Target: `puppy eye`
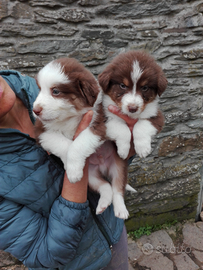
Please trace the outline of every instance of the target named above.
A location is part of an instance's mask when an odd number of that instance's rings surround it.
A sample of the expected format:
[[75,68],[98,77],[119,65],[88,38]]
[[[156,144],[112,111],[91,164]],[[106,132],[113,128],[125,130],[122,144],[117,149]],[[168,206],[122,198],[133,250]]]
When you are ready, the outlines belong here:
[[54,96],[58,96],[60,93],[60,91],[56,88],[51,89],[52,91],[52,95]]
[[144,86],[143,87],[142,85],[141,90],[144,92],[148,91],[149,87],[146,85]]
[[122,90],[124,90],[128,87],[123,83],[119,83],[121,84],[119,85]]

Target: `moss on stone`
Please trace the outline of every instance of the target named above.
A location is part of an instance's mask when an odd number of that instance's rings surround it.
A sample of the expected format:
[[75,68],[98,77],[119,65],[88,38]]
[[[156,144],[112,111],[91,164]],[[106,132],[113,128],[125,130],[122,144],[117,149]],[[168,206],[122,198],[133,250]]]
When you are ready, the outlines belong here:
[[127,231],[133,231],[139,228],[139,227],[143,227],[147,225],[151,226],[154,225],[161,225],[165,223],[174,222],[172,221],[176,220],[180,222],[189,219],[193,219],[195,222],[196,210],[196,206],[192,206],[194,207],[189,207],[181,209],[174,211],[167,212],[159,214],[153,214],[147,213],[149,214],[144,214],[140,212],[134,215],[127,220],[126,220],[125,224],[127,229]]

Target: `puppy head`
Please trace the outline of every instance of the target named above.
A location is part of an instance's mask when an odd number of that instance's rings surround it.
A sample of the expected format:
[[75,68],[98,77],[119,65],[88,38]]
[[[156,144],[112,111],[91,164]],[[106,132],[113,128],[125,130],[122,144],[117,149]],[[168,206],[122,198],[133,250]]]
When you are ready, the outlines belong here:
[[94,105],[94,101],[95,102],[100,89],[99,85],[93,75],[81,64],[77,60],[70,58],[62,58],[53,61],[49,63],[43,68],[39,72],[36,77],[36,80],[40,90],[39,94],[33,105],[33,110],[34,114],[38,116],[41,121],[45,123],[51,120],[62,121],[68,118],[79,114],[83,114]]
[[148,104],[156,100],[157,96],[161,96],[161,95],[165,90],[167,85],[167,81],[161,68],[150,55],[143,51],[129,51],[129,52],[118,55],[105,69],[98,77],[99,82],[105,94],[109,95],[111,99],[119,108],[123,113],[128,115],[133,118],[137,118],[145,109]]

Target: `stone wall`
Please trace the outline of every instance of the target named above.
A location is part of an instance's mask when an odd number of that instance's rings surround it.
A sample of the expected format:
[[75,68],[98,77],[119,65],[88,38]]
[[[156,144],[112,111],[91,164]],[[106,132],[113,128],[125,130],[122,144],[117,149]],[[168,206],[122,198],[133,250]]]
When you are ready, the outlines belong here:
[[203,1],[177,0],[170,0],[166,1],[154,0],[61,0],[54,1],[48,0],[0,0],[0,69],[16,69],[33,77],[39,69],[52,59],[64,56],[75,57],[84,64],[96,75],[101,72],[105,65],[118,53],[132,49],[145,49],[152,54],[165,71],[169,84],[160,101],[161,107],[165,115],[166,121],[164,129],[153,141],[153,152],[145,159],[135,158],[129,169],[129,183],[137,189],[138,193],[134,195],[126,195],[126,201],[131,214],[126,224],[130,231],[144,225],[161,223],[175,219],[180,220],[196,217],[198,202],[201,209],[202,172],[203,144],[203,79],[202,75],[203,61]]

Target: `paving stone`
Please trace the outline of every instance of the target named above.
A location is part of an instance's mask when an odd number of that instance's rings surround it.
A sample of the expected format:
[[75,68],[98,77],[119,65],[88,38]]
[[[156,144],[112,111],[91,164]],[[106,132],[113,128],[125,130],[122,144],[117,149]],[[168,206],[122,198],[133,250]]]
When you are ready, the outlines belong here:
[[194,263],[191,259],[186,253],[183,253],[179,255],[176,255],[173,257],[175,264],[177,268],[177,270],[198,270],[199,268],[199,266]]
[[171,238],[165,230],[162,230],[155,232],[148,236],[144,236],[140,238],[137,242],[138,243],[138,247],[143,251],[143,249],[148,248],[150,253],[150,249],[157,250],[160,252],[161,250],[164,251],[168,250],[172,247],[174,246]]
[[183,242],[188,246],[192,248],[194,248],[200,251],[203,251],[203,231],[200,229],[194,224],[195,225],[189,224],[185,224],[183,227],[183,238],[184,236]]
[[129,270],[134,270],[134,269],[130,263],[129,262],[128,269]]
[[203,264],[203,252],[199,251],[196,251],[196,250],[192,252],[195,257],[199,262]]
[[[141,266],[149,268],[151,270],[174,270],[173,262],[166,257],[164,256],[160,253],[153,252],[151,255],[147,256],[146,256],[140,261],[137,263]],[[186,270],[186,269],[187,268],[183,269]]]
[[143,253],[139,248],[136,242],[130,239],[128,239],[128,258],[133,262],[139,259],[143,254]]
[[202,232],[203,230],[203,222],[198,222],[194,224],[197,226]]

